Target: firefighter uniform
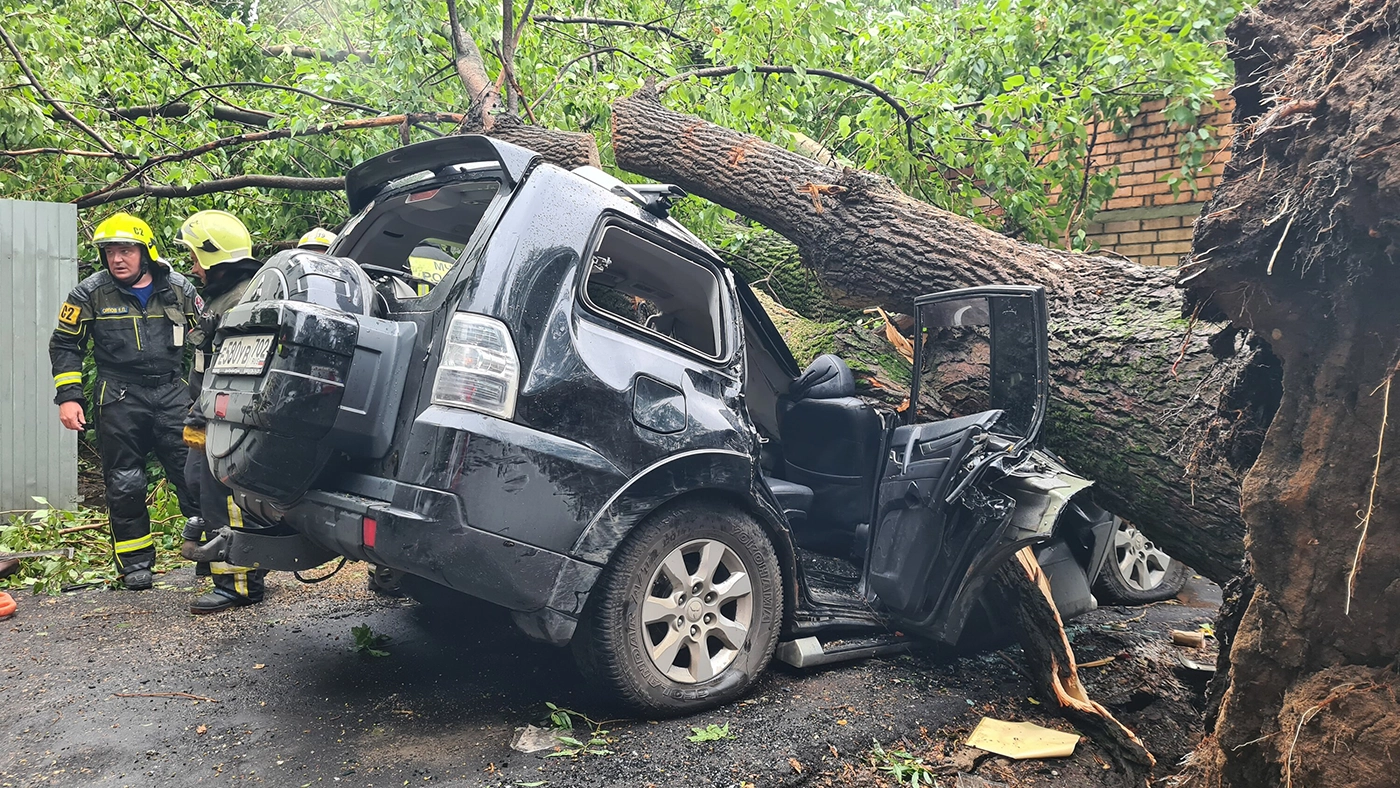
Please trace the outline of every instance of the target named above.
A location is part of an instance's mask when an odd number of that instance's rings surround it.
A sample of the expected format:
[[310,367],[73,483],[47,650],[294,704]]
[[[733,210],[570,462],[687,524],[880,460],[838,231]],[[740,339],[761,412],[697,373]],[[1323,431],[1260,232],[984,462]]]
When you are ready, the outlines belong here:
[[[221,316],[238,303],[261,264],[252,257],[252,239],[242,222],[224,211],[208,210],[191,215],[182,225],[176,240],[191,250],[196,272],[205,279],[204,296],[206,300],[200,315],[199,337],[189,386],[191,398],[195,403],[185,420],[185,442],[191,449],[186,467],[187,480],[199,498],[202,517],[189,521],[183,534],[187,545],[202,543],[224,527],[264,526],[240,510],[229,489],[210,472],[204,446],[206,422],[196,404],[206,371],[214,358],[216,329]],[[266,570],[253,570],[221,562],[197,564],[197,573],[212,575],[214,589],[191,602],[191,612],[202,615],[262,601]]]
[[[129,214],[116,214],[98,226],[94,238],[108,267],[105,244],[140,245],[142,271],[151,275],[149,288],[123,287],[107,267],[81,281],[63,303],[49,347],[58,405],[74,401],[95,415],[116,567],[129,588],[149,588],[156,554],[146,503],[146,458],[153,450],[163,467],[186,516],[198,516],[198,506],[183,480],[187,450],[182,439],[182,426],[190,401],[182,374],[186,333],[194,327],[199,301],[193,284],[157,256],[149,227]],[[83,361],[90,342],[96,367],[93,394],[95,409],[88,409],[83,384]],[[139,272],[132,284],[145,276]]]

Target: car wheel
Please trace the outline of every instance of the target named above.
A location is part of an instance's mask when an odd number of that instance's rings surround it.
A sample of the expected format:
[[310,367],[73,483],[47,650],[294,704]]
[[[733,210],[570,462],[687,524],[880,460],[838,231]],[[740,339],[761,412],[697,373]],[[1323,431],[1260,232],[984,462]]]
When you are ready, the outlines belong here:
[[768,664],[775,649],[782,618],[783,599],[780,569],[771,543],[757,521],[732,507],[692,503],[665,509],[639,525],[613,557],[597,589],[577,647],[581,672],[600,681],[624,704],[651,717],[686,714],[726,703],[740,696]]
[[1096,589],[1109,604],[1138,605],[1172,598],[1179,593],[1190,575],[1190,569],[1157,548],[1135,526],[1121,520],[1114,533],[1112,549],[1099,576]]

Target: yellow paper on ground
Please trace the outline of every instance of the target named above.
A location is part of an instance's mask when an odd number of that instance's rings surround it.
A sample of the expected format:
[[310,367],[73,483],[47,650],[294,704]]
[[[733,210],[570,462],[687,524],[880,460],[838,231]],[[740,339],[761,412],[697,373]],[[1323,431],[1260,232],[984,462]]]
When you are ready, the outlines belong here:
[[1010,722],[983,717],[966,742],[968,746],[1016,759],[1066,757],[1072,755],[1079,738],[1078,734],[1061,732],[1026,722]]

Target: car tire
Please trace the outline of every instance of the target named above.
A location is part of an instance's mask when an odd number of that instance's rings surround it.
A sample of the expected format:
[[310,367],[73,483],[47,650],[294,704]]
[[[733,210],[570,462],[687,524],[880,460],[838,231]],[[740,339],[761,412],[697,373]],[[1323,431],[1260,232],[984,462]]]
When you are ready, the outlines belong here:
[[1131,524],[1122,520],[1113,535],[1113,543],[1096,583],[1095,589],[1106,604],[1139,605],[1173,598],[1182,590],[1192,570],[1156,547]]
[[590,607],[574,644],[580,672],[598,682],[625,706],[650,717],[683,715],[724,704],[740,697],[767,666],[775,650],[783,616],[782,576],[772,544],[760,525],[749,515],[723,504],[692,502],[666,508],[641,523],[618,549],[590,598]]

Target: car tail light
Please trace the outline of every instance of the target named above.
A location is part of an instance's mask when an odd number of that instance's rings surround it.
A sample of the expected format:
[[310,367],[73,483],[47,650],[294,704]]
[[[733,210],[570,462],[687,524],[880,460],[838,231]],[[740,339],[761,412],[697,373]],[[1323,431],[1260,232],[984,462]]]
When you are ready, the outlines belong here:
[[476,314],[458,313],[452,318],[434,384],[432,398],[433,404],[464,408],[507,419],[513,418],[519,377],[519,366],[515,349],[507,327],[498,320]]

